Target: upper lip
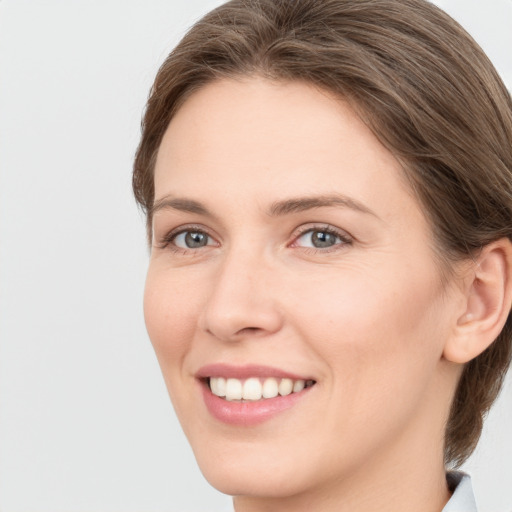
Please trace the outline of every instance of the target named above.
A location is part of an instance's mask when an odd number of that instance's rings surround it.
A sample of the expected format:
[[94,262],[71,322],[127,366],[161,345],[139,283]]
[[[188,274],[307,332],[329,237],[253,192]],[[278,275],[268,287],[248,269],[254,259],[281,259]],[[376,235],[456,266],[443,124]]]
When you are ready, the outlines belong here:
[[252,377],[260,377],[288,378],[294,380],[315,380],[309,376],[301,376],[278,368],[262,365],[249,364],[247,365],[234,365],[223,363],[215,363],[203,366],[197,371],[196,376],[199,379],[204,379],[210,377],[218,377],[242,379],[246,379]]

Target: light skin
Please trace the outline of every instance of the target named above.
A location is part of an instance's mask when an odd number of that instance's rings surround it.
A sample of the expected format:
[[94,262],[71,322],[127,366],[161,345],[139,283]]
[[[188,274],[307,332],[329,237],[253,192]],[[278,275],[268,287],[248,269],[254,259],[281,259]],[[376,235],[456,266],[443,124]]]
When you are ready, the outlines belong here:
[[[213,82],[191,95],[172,120],[161,143],[155,170],[155,205],[152,248],[145,294],[145,319],[174,407],[205,477],[220,491],[233,495],[236,511],[393,511],[440,512],[450,497],[445,481],[443,438],[450,403],[464,362],[479,354],[495,338],[504,322],[506,302],[511,300],[509,243],[498,243],[483,252],[480,260],[462,265],[448,282],[443,284],[429,225],[418,202],[406,184],[400,164],[346,104],[302,82],[278,83],[256,77]],[[212,416],[205,406],[196,374],[202,366],[215,363],[263,365],[314,378],[316,384],[292,407],[255,426],[229,425]]]

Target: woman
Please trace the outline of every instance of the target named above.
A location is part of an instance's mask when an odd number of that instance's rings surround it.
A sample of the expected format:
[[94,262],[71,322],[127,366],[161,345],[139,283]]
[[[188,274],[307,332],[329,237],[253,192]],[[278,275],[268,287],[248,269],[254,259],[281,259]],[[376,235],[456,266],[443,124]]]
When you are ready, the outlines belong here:
[[134,167],[134,195],[147,214],[151,256],[145,294],[145,320],[174,406],[205,477],[220,491],[233,495],[236,512],[272,510],[358,511],[476,511],[469,477],[446,470],[459,465],[472,453],[482,429],[482,419],[496,397],[511,359],[512,247],[512,104],[509,94],[482,50],[451,18],[425,0],[232,0],[208,14],[193,27],[161,67],[149,99]]

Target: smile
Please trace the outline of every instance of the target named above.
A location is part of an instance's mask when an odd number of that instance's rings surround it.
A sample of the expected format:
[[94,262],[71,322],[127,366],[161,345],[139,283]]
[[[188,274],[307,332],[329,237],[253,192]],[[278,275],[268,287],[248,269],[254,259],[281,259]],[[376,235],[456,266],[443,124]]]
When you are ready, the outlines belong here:
[[287,396],[294,393],[298,393],[314,384],[313,380],[283,378],[267,377],[268,378],[250,377],[244,380],[236,378],[210,377],[208,380],[208,384],[211,391],[217,397],[223,398],[227,401],[258,401],[275,398],[279,396]]
[[269,420],[292,408],[296,407],[299,402],[304,402],[316,386],[316,380],[309,376],[293,374],[279,369],[266,366],[253,365],[235,366],[221,363],[204,366],[195,375],[200,387],[204,405],[211,416],[222,423],[230,425],[245,426],[249,427]]

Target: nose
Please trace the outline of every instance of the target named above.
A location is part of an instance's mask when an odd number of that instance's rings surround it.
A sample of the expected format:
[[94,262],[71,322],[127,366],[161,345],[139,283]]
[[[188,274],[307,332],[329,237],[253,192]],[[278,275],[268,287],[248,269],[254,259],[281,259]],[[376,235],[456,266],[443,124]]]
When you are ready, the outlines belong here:
[[278,332],[282,326],[282,316],[278,303],[278,291],[276,287],[273,272],[264,262],[262,258],[239,251],[232,253],[222,261],[209,288],[210,292],[200,322],[200,328],[222,341],[239,341],[248,337],[260,337]]

